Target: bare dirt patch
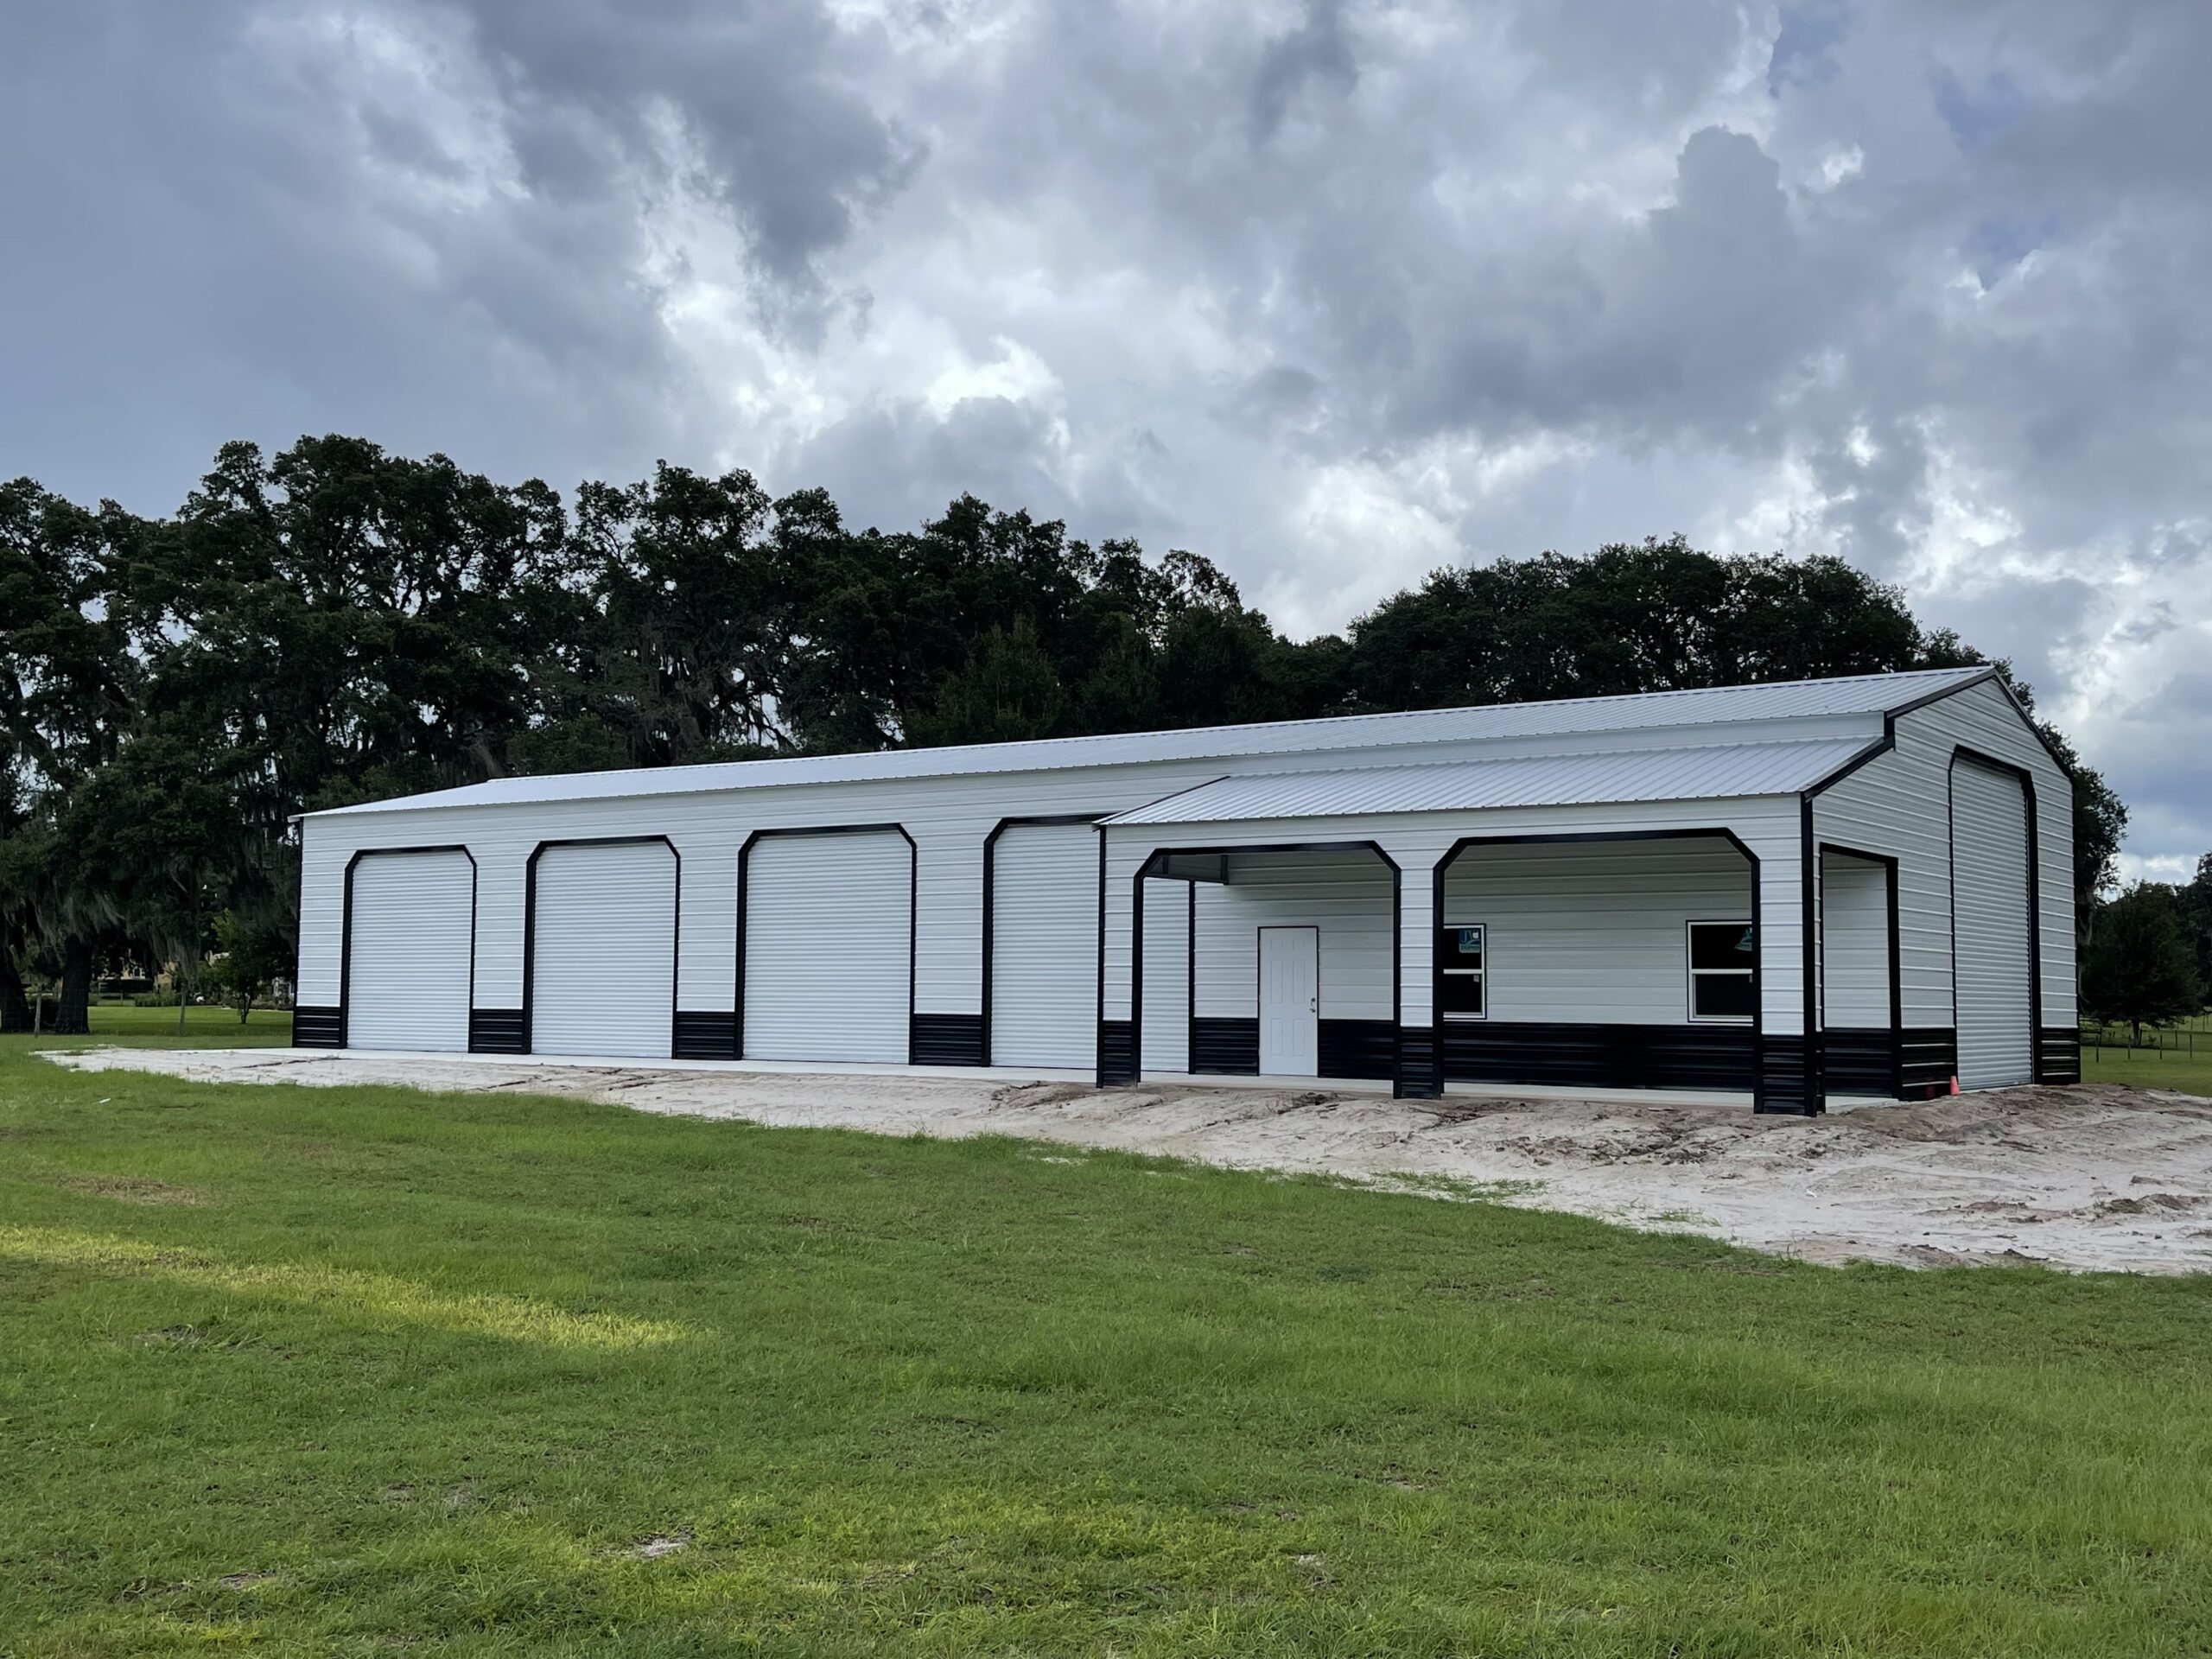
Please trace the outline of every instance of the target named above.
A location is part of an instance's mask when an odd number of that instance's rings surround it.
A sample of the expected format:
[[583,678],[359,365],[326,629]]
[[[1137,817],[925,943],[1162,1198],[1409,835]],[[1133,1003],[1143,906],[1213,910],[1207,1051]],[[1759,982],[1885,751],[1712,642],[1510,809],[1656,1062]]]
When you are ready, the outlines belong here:
[[1570,1211],[1647,1230],[1695,1232],[1814,1261],[1872,1260],[1915,1265],[2035,1262],[2068,1269],[2183,1273],[2212,1270],[2212,1099],[2113,1085],[2024,1088],[1857,1109],[1810,1121],[1698,1105],[1458,1097],[1427,1103],[1301,1088],[1160,1086],[1100,1090],[1070,1083],[526,1063],[256,1051],[105,1050],[59,1052],[49,1058],[74,1068],[142,1070],[193,1080],[402,1084],[439,1090],[530,1091],[582,1096],[655,1113],[958,1138],[985,1134],[1175,1156],[1222,1166],[1332,1176],[1428,1196]]

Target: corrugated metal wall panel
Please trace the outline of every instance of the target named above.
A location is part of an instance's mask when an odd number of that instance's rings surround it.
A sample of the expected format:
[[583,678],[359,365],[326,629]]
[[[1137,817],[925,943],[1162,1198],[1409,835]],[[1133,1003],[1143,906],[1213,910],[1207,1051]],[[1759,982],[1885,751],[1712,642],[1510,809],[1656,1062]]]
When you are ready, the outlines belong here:
[[1887,1029],[1890,1020],[1886,868],[1878,862],[1829,851],[1823,855],[1821,886],[1821,959],[1822,976],[1822,1024],[1827,1029]]
[[746,1058],[903,1064],[908,1061],[912,853],[906,839],[893,831],[764,837],[751,850],[745,895],[746,944],[742,1039]]
[[1876,759],[1815,800],[1816,835],[1899,858],[1899,961],[1903,1026],[1910,1029],[1947,1030],[1953,1025],[1949,944],[1949,868],[1947,776],[1949,743],[1937,741],[1916,716],[1910,726],[1901,721],[1897,750]]
[[1503,1021],[1683,1025],[1689,1021],[1686,929],[1691,920],[1749,920],[1751,899],[1749,864],[1726,840],[1717,837],[1587,844],[1515,844],[1471,848],[1462,853],[1446,877],[1445,919],[1447,925],[1483,924],[1489,1017]]
[[1951,813],[1960,1082],[1970,1089],[2027,1083],[2033,1078],[2035,1032],[2031,1013],[2027,827],[2025,797],[2017,777],[1961,759],[1951,772]]
[[922,1012],[980,1013],[982,996],[981,886],[983,840],[1000,818],[1030,814],[1115,811],[1219,775],[1217,767],[1183,765],[1039,775],[1011,775],[784,789],[749,796],[694,795],[547,804],[509,809],[455,809],[306,820],[302,894],[301,1001],[336,1004],[343,866],[353,849],[439,840],[467,843],[479,861],[476,998],[480,1007],[520,1006],[524,864],[540,841],[652,833],[668,835],[683,856],[681,1005],[689,1011],[734,1007],[735,874],[740,848],[752,830],[841,823],[901,822],[919,845],[916,1005]]
[[1955,1025],[1952,991],[1950,859],[1948,818],[1950,757],[1961,744],[2027,769],[2036,781],[2043,1020],[2045,1027],[2069,1027],[2076,1020],[2071,784],[1998,687],[1984,683],[1897,717],[1895,749],[1869,763],[1815,799],[1818,836],[1899,858],[1899,939],[1904,1027],[1946,1032]]
[[2042,1019],[2045,1027],[2069,1027],[2077,1021],[2071,782],[1994,684],[1975,686],[1929,708],[1929,715],[1941,714],[1959,742],[2028,771],[2036,780]]
[[1146,882],[1143,1065],[1147,1072],[1187,1072],[1190,1069],[1190,921],[1192,888],[1185,882],[1155,879]]
[[1096,1064],[1098,831],[1090,825],[1016,825],[1004,830],[995,844],[993,874],[991,1060],[994,1065],[1090,1069]]
[[[308,819],[304,823],[300,1001],[309,1004],[336,1003],[343,864],[354,849],[424,841],[466,842],[479,861],[476,1000],[486,1008],[521,1004],[524,863],[540,840],[653,832],[670,835],[683,855],[683,1007],[701,1011],[731,1007],[734,882],[709,877],[717,861],[734,871],[738,848],[753,829],[841,822],[900,821],[920,845],[915,1005],[923,1011],[976,1013],[982,1002],[980,891],[982,842],[993,823],[1011,815],[1124,810],[1221,775],[1218,764],[1202,760],[1068,772],[814,785],[763,791],[544,803],[510,808],[455,808]],[[1458,835],[1728,823],[1760,851],[1767,906],[1766,1009],[1770,1033],[1796,1031],[1802,1003],[1796,937],[1796,800],[1787,798],[1497,810],[1238,824],[1236,840],[1379,839],[1406,868],[1408,885],[1401,946],[1404,1020],[1417,1028],[1429,1020],[1427,870]],[[1109,1018],[1127,1020],[1129,963],[1125,946],[1130,877],[1140,849],[1190,842],[1188,831],[1114,832],[1107,962]],[[2045,809],[2045,861],[2070,859],[2063,825],[2054,832]],[[1890,816],[1926,813],[1908,791]],[[2066,999],[2055,1020],[2071,1018],[2069,931]],[[1939,836],[1943,798],[1940,772],[1933,801]],[[1948,1005],[1948,943],[1942,976]]]
[[1389,1019],[1392,1016],[1390,871],[1371,853],[1357,849],[1233,855],[1228,885],[1199,883],[1198,895],[1197,1013],[1201,1016],[1258,1016],[1259,928],[1268,925],[1314,925],[1320,929],[1320,1014],[1332,1019]]
[[659,841],[549,847],[537,857],[531,1010],[531,1052],[535,1053],[667,1058],[671,1055],[674,1011],[677,860]]
[[351,1048],[465,1052],[468,1047],[474,867],[466,853],[455,851],[385,853],[362,857],[353,875],[350,968],[347,978],[347,1043]]

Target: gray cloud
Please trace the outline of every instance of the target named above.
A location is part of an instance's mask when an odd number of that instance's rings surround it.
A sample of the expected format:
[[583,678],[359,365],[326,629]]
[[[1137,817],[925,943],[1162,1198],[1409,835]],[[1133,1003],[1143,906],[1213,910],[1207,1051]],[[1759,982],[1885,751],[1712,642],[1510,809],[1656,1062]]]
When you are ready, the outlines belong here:
[[1286,0],[1245,9],[1061,0],[849,0],[734,7],[706,0],[360,0],[341,11],[251,0],[87,0],[0,22],[0,164],[17,246],[0,273],[0,469],[165,510],[225,437],[349,429],[508,475],[636,474],[655,457],[753,467],[777,487],[827,484],[861,523],[913,523],[959,492],[1214,554],[1292,628],[1332,627],[1433,565],[1682,528],[1713,547],[1838,551],[1907,588],[1922,613],[2014,660],[2137,810],[2136,855],[2172,860],[2211,846],[2211,524],[2201,460],[2212,446],[2212,205],[2201,183],[2212,109],[2195,82],[2212,52],[2212,11],[2190,0],[1884,0],[1692,1]]
[[523,127],[551,130],[526,148],[525,182],[561,194],[607,184],[606,167],[592,146],[560,142],[580,115],[597,122],[633,160],[655,154],[654,117],[664,111],[696,138],[715,194],[742,223],[756,256],[777,276],[791,280],[849,235],[855,215],[892,192],[916,158],[853,87],[828,72],[836,35],[827,18],[806,5],[736,5],[696,0],[460,0],[457,7]]
[[1347,90],[1357,81],[1357,68],[1342,23],[1342,0],[1308,0],[1305,16],[1297,28],[1271,41],[1262,54],[1252,94],[1251,119],[1255,137],[1263,141],[1274,137],[1293,99],[1308,86]]

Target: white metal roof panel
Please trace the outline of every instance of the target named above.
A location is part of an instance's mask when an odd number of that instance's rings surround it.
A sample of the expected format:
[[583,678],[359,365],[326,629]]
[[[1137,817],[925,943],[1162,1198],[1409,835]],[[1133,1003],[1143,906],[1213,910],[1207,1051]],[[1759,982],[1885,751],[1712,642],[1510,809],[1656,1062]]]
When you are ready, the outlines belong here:
[[1965,668],[1654,693],[1038,741],[506,779],[328,810],[317,816],[451,807],[504,805],[804,785],[873,781],[1245,756],[1336,753],[1415,744],[1681,728],[1768,720],[1885,713],[1986,677],[1986,668]]
[[1693,748],[1675,748],[1228,777],[1109,818],[1108,825],[1170,824],[1529,806],[1714,798],[1790,793],[1808,786],[1867,747],[1859,740],[1824,740]]

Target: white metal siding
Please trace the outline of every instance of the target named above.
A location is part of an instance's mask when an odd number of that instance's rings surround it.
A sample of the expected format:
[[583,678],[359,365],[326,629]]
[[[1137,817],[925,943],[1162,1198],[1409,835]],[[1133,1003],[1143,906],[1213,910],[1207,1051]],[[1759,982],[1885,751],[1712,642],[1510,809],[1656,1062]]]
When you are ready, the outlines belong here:
[[[1798,926],[1800,818],[1798,798],[1789,795],[1721,802],[1688,801],[1634,806],[1601,804],[1574,809],[1515,809],[1321,820],[1268,820],[1237,825],[1237,836],[1255,842],[1327,840],[1376,841],[1403,871],[1405,900],[1400,909],[1400,995],[1403,1022],[1416,1028],[1431,1023],[1432,915],[1427,899],[1431,872],[1454,840],[1466,835],[1730,829],[1757,854],[1762,902],[1762,1013],[1768,1034],[1796,1034],[1803,1029],[1802,936]],[[1155,848],[1192,844],[1192,831],[1166,825],[1109,829],[1105,984],[1106,1019],[1128,1018],[1130,961],[1126,946],[1128,877]],[[1211,1007],[1202,973],[1198,1014],[1253,1014],[1255,1007]],[[1210,890],[1202,887],[1199,897],[1202,946],[1208,924]],[[1324,960],[1324,1014],[1336,1015],[1329,1002],[1329,968]],[[1388,1017],[1387,1001],[1375,1017]]]
[[1951,867],[1948,828],[1948,776],[1953,753],[1961,745],[2025,768],[2035,779],[2039,870],[2043,1020],[2047,1027],[2069,1027],[2076,1017],[2071,784],[1999,688],[1985,682],[1900,716],[1895,721],[1895,747],[1819,797],[1814,804],[1819,836],[1897,856],[1900,860],[1898,930],[1904,1026],[1909,1029],[1955,1027],[1951,952]]
[[2032,1080],[2034,1034],[2031,1014],[2027,823],[2024,793],[2017,777],[1961,759],[1950,775],[1960,1082],[1966,1088],[2005,1086]]
[[[1850,695],[1667,701],[1663,710],[1597,700],[1538,720],[1285,728],[1268,741],[1184,747],[1101,744],[1033,756],[1007,749],[974,758],[995,769],[923,776],[945,758],[915,759],[906,773],[778,762],[772,774],[717,767],[605,776],[588,785],[536,780],[509,796],[431,796],[397,810],[309,816],[303,823],[299,996],[303,1006],[338,1001],[342,871],[353,850],[433,842],[467,842],[479,865],[475,1001],[480,1008],[518,1008],[522,1001],[524,868],[531,848],[543,840],[665,833],[683,854],[681,1007],[704,1011],[733,1007],[737,849],[754,829],[898,820],[917,840],[915,1005],[925,1012],[976,1013],[982,1007],[981,876],[983,838],[1000,818],[1023,814],[1128,810],[1231,773],[1312,770],[1316,753],[1337,753],[1356,766],[1744,742],[1880,736],[1878,709],[1924,682],[1867,682]],[[1144,848],[1203,841],[1376,838],[1407,871],[1400,953],[1404,1019],[1415,1027],[1429,1022],[1427,872],[1459,834],[1728,823],[1759,852],[1766,899],[1765,1014],[1770,1033],[1791,1034],[1801,1026],[1795,796],[1421,813],[1237,824],[1236,833],[1111,831],[1105,1015],[1128,1017],[1128,878]],[[1905,861],[1907,1022],[1949,1026],[1948,880],[1942,763],[1929,772],[1901,752],[1931,748],[1939,713],[1961,739],[2014,759],[2006,741],[2025,744],[2031,767],[2050,765],[2002,698],[1977,687],[1897,721],[1899,748],[1817,803],[1824,835],[1893,852],[1882,836],[1921,840],[1927,855]],[[2049,1023],[2064,1025],[2073,1012],[2069,825],[2063,779],[2037,769],[2045,899],[2044,1003]],[[1662,715],[1662,724],[1627,730],[1620,722]],[[1866,782],[1881,796],[1840,799]],[[1324,962],[1324,988],[1342,981]]]
[[1734,848],[1718,837],[1598,843],[1516,843],[1466,849],[1447,873],[1445,891],[1446,925],[1484,925],[1487,1018],[1510,1021],[1683,1025],[1690,1020],[1686,925],[1692,920],[1749,920],[1752,910],[1750,866]]
[[659,841],[549,847],[538,856],[536,876],[531,1031],[533,1053],[666,1058],[672,1050],[677,920],[677,859]]
[[360,859],[353,875],[350,968],[347,978],[347,1043],[351,1048],[466,1052],[468,1046],[474,868],[465,852],[378,853]]
[[[995,823],[1009,816],[1127,810],[1239,770],[1313,764],[1306,755],[1188,760],[1060,771],[813,784],[798,786],[310,817],[303,821],[299,1001],[311,1006],[337,1002],[342,868],[353,849],[442,841],[467,843],[479,861],[476,1001],[480,1008],[520,1007],[524,864],[540,841],[655,833],[672,838],[683,857],[681,1007],[702,1011],[733,1007],[737,851],[752,830],[846,822],[900,822],[918,843],[915,1005],[924,1012],[978,1013],[982,1004],[980,891],[983,841]],[[1758,849],[1769,888],[1768,1029],[1777,1033],[1798,1029],[1795,928],[1796,804],[1794,796],[1749,799],[1414,814],[1241,824],[1234,836],[1173,828],[1109,831],[1116,849],[1203,842],[1376,838],[1407,870],[1406,932],[1402,954],[1407,1021],[1427,1023],[1428,869],[1444,846],[1463,833],[1726,823]],[[1127,1018],[1127,951],[1116,956],[1116,929],[1127,929],[1128,867],[1114,871],[1108,899],[1108,1018]],[[1675,742],[1679,735],[1665,730],[1518,741],[1553,747]],[[1901,810],[1932,817],[1941,856],[1944,791],[1939,767],[1929,795]],[[1772,722],[1750,722],[1733,734],[1701,728],[1699,741],[1758,741]],[[2065,828],[2045,813],[2046,857],[2066,857]],[[1836,721],[1791,721],[1791,732],[1830,733]],[[1503,740],[1460,750],[1471,760],[1516,744]],[[1402,750],[1371,752],[1376,762],[1408,758]],[[1942,1020],[1948,1025],[1947,931]],[[1446,746],[1425,752],[1437,760],[1456,758]],[[1861,720],[1871,742],[1880,723]]]
[[994,852],[991,1062],[1000,1065],[1091,1068],[1096,1054],[1098,831],[1090,825],[1013,825],[1001,834]]
[[894,831],[772,836],[754,843],[747,874],[743,1051],[747,1058],[904,1064],[909,1058],[912,854],[906,839]]
[[1824,1028],[1886,1030],[1890,1023],[1886,868],[1878,862],[1831,851],[1824,853],[1821,874],[1821,938]]
[[1392,892],[1389,870],[1370,851],[1351,849],[1231,855],[1229,884],[1198,884],[1197,1013],[1203,1016],[1257,1017],[1259,928],[1269,925],[1313,925],[1319,928],[1320,1015],[1324,1018],[1388,1020],[1392,1017]]
[[1142,1065],[1147,1072],[1185,1072],[1189,1067],[1191,883],[1154,879],[1145,884]]

